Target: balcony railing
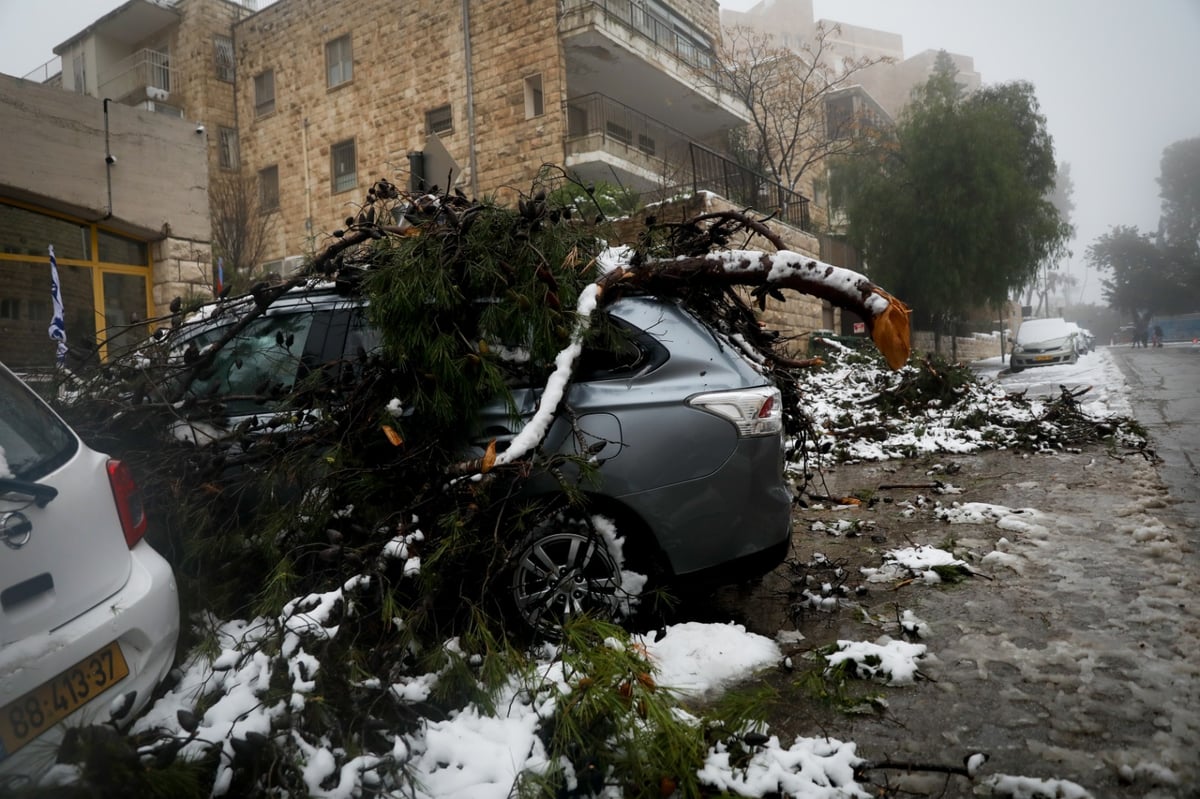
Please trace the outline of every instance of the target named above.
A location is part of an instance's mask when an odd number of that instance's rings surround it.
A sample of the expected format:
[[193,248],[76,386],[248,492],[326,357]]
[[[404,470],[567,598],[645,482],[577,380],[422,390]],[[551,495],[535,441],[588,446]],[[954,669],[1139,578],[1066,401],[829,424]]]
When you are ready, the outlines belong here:
[[808,199],[770,178],[692,140],[674,128],[600,94],[590,94],[567,100],[564,105],[567,116],[567,143],[569,151],[600,150],[616,155],[642,173],[653,173],[659,177],[657,188],[639,190],[642,202],[654,202],[688,192],[709,191],[764,214],[774,214],[780,221],[807,232],[812,231]]
[[567,116],[567,143],[595,138],[604,149],[620,147],[636,157],[653,159],[664,165],[673,159],[681,159],[689,140],[685,135],[669,126],[604,95],[595,93],[569,99],[564,104]]
[[602,12],[606,20],[621,25],[640,39],[651,42],[659,49],[668,53],[689,66],[704,73],[712,74],[714,54],[705,41],[705,37],[697,31],[693,36],[679,30],[679,26],[649,10],[628,0],[564,0],[562,7],[563,13],[594,8]]
[[808,198],[783,186],[773,179],[740,164],[725,156],[695,143],[690,143],[689,147],[694,191],[709,190],[731,201],[767,214],[775,214],[779,220],[806,232],[812,232]]
[[53,78],[61,74],[62,66],[62,59],[58,55],[22,76],[22,79],[42,83],[47,83]]
[[164,101],[171,91],[174,83],[174,71],[170,66],[169,54],[151,49],[141,49],[110,66],[104,74],[99,86],[101,96],[137,101],[148,99]]

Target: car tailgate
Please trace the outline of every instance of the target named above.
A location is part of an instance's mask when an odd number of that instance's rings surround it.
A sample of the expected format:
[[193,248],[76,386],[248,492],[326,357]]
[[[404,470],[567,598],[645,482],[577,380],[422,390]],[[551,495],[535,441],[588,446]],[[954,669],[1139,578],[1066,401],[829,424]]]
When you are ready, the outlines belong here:
[[53,630],[115,593],[125,584],[131,569],[130,557],[118,516],[106,467],[107,457],[81,445],[66,463],[37,482],[56,488],[59,494],[42,507],[30,500],[11,495],[0,500],[0,517],[7,525],[17,525],[28,534],[8,537],[0,548],[0,646],[36,633]]

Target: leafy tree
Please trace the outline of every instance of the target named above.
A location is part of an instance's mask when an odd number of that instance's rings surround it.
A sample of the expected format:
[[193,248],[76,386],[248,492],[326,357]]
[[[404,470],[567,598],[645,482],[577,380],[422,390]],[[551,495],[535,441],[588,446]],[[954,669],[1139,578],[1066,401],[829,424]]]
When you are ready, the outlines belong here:
[[1173,143],[1164,149],[1161,161],[1161,175],[1158,181],[1161,189],[1162,213],[1160,224],[1160,234],[1168,245],[1195,249],[1200,248],[1200,137]]
[[1162,213],[1156,235],[1140,232],[1136,226],[1118,226],[1096,239],[1088,249],[1089,264],[1110,276],[1102,280],[1105,300],[1114,308],[1132,315],[1136,322],[1156,313],[1173,313],[1193,311],[1200,307],[1200,138],[1175,142],[1165,148],[1161,162],[1160,193],[1162,200]]
[[895,288],[912,305],[919,324],[957,318],[963,311],[983,305],[998,307],[1035,279],[1039,265],[1063,253],[1071,230],[1050,198],[1056,175],[1053,145],[1031,85],[1022,81],[989,87],[967,96],[955,79],[956,70],[945,52],[938,55],[934,73],[914,94],[893,134],[875,157],[839,160],[832,173],[834,201],[848,214],[847,238],[863,255],[873,274]]
[[853,76],[876,64],[891,61],[886,58],[836,58],[832,50],[833,37],[841,31],[837,26],[830,28],[818,25],[812,38],[794,50],[776,45],[770,35],[739,26],[727,31],[715,64],[719,85],[742,101],[752,120],[746,131],[733,134],[732,146],[741,162],[765,173],[790,190],[799,191],[802,178],[825,159],[854,151],[863,134],[875,128],[853,113],[826,114],[828,102],[842,90],[857,83]]
[[1154,237],[1140,232],[1136,226],[1119,226],[1098,238],[1088,249],[1088,259],[1092,266],[1111,275],[1102,281],[1104,299],[1114,308],[1131,315],[1135,322],[1145,320],[1155,313],[1170,313],[1191,310],[1195,296],[1182,291],[1173,272],[1170,251],[1155,241]]
[[1168,254],[1166,268],[1172,280],[1182,292],[1182,304],[1192,310],[1200,306],[1200,137],[1174,143],[1165,148],[1161,162],[1160,191],[1162,206],[1159,229],[1160,242]]

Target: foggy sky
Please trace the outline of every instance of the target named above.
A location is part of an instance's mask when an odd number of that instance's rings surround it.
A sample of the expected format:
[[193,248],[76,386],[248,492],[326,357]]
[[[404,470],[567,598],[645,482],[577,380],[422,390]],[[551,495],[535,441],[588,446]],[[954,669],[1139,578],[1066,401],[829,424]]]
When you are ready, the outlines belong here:
[[[1073,298],[1100,303],[1099,276],[1084,267],[1087,246],[1115,225],[1137,225],[1143,233],[1157,230],[1161,206],[1158,183],[1163,148],[1177,141],[1200,136],[1200,0],[1143,0],[1137,3],[1118,0],[813,0],[815,17],[902,34],[906,58],[930,48],[971,56],[985,85],[1020,80],[1031,82],[1055,145],[1057,160],[1072,165],[1075,236],[1067,268],[1082,284]],[[755,0],[721,0],[721,5],[741,12],[755,6]]]
[[[1143,0],[1137,3],[1114,0],[814,0],[815,16],[902,34],[906,57],[928,49],[944,49],[972,57],[985,85],[1024,79],[1032,83],[1054,140],[1058,160],[1070,163],[1075,186],[1073,219],[1077,232],[1068,269],[1085,284],[1081,293],[1086,300],[1099,301],[1099,277],[1084,270],[1086,246],[1115,225],[1137,225],[1144,233],[1156,230],[1160,212],[1157,179],[1165,146],[1200,134],[1200,0]],[[120,4],[120,0],[0,0],[0,72],[21,76],[53,57],[52,48]],[[755,4],[754,0],[719,0],[723,6],[743,11]]]

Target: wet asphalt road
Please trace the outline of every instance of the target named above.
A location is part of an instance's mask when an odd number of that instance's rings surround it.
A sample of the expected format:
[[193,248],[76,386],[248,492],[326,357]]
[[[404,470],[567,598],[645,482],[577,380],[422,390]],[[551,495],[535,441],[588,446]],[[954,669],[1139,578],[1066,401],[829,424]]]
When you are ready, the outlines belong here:
[[1145,426],[1155,440],[1163,463],[1160,474],[1169,487],[1172,497],[1180,502],[1179,510],[1194,519],[1200,519],[1200,346],[1185,344],[1146,349],[1123,346],[1113,347],[1108,350],[1126,377],[1132,411],[1136,419]]
[[[831,638],[865,640],[900,634],[895,621],[905,609],[928,624],[922,682],[886,689],[886,713],[819,715],[788,675],[775,678],[784,696],[770,722],[780,735],[822,733],[857,743],[859,754],[873,761],[954,764],[971,751],[989,753],[986,773],[1039,781],[1046,793],[1002,793],[1007,796],[1088,796],[1097,799],[1197,799],[1200,795],[1200,530],[1196,472],[1200,456],[1200,346],[1091,352],[1076,364],[1006,374],[1000,362],[976,367],[1008,390],[1034,397],[1057,396],[1064,385],[1108,406],[1098,411],[1135,415],[1155,439],[1162,462],[1099,446],[1055,453],[984,452],[948,458],[962,469],[954,476],[963,493],[942,499],[1020,510],[1017,515],[948,525],[926,510],[911,512],[913,497],[902,492],[873,508],[800,513],[795,536],[797,552],[879,561],[872,537],[834,539],[809,529],[812,521],[861,520],[886,548],[900,544],[948,546],[974,564],[980,576],[962,584],[940,587],[910,581],[875,587],[825,619],[812,612],[806,618],[799,653]],[[890,774],[875,786],[886,796],[909,795],[959,799],[990,794],[984,783],[917,770]],[[830,476],[832,494],[847,493],[866,485],[920,483],[926,463],[883,463],[843,467]],[[747,618],[760,615],[766,604],[761,594],[743,599]]]

